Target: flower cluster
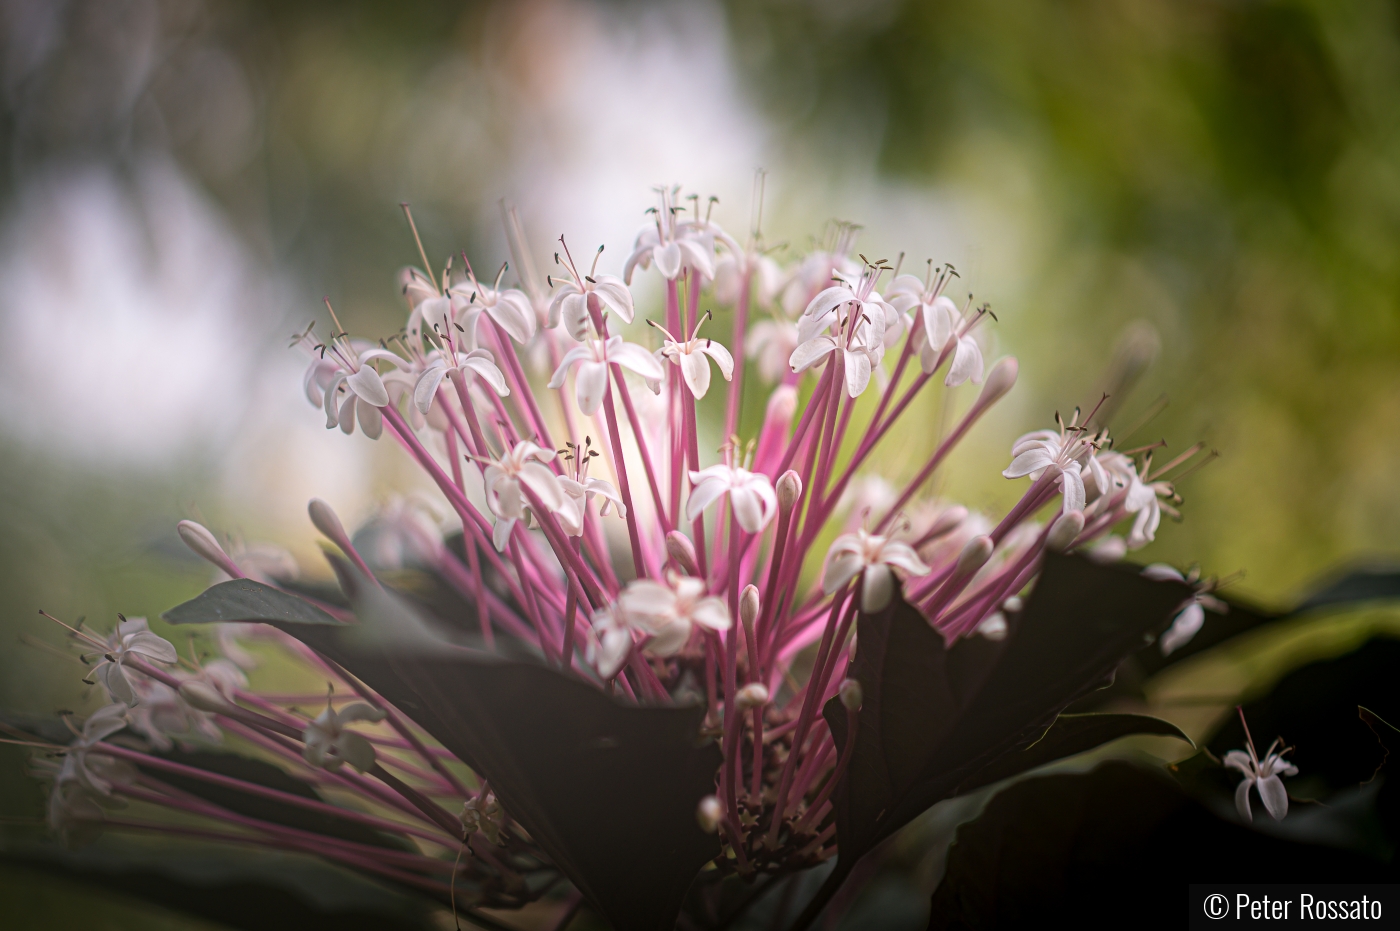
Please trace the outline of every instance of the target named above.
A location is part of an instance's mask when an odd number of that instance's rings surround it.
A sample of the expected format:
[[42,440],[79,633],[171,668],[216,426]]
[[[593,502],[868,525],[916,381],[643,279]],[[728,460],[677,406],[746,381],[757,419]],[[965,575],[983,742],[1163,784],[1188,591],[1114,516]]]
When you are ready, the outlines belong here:
[[[1148,543],[1177,498],[1162,469],[1151,471],[1151,449],[1116,451],[1106,427],[1080,412],[1014,442],[1003,476],[1031,481],[1018,502],[998,519],[927,495],[930,479],[969,431],[1016,384],[1016,359],[983,360],[990,308],[947,294],[958,273],[930,262],[924,279],[901,272],[901,264],[851,254],[859,227],[836,224],[821,247],[783,267],[755,229],[741,246],[693,199],[663,189],[618,276],[599,273],[601,246],[585,274],[561,236],[554,275],[538,277],[518,225],[507,230],[514,254],[486,286],[463,255],[434,269],[420,243],[421,266],[402,273],[404,329],[378,342],[349,337],[336,318],[323,341],[309,328],[293,341],[310,353],[304,392],[332,428],[395,444],[423,470],[440,497],[429,509],[397,503],[354,539],[324,502],[312,501],[311,518],[362,583],[389,585],[406,560],[436,576],[471,608],[482,645],[534,653],[541,663],[629,704],[705,706],[704,729],[724,753],[713,796],[694,799],[702,826],[723,833],[725,865],[740,872],[808,866],[835,855],[836,735],[821,723],[820,708],[836,696],[853,716],[862,705],[861,684],[850,677],[856,620],[910,604],[948,644],[967,637],[1002,638],[1048,552],[1082,550],[1109,561]],[[463,875],[474,879],[477,903],[500,906],[529,899],[522,876],[549,865],[533,839],[519,830],[484,778],[430,740],[407,713],[305,646],[277,633],[277,642],[358,702],[337,705],[334,692],[314,718],[298,710],[313,697],[259,695],[227,659],[196,665],[137,621],[123,621],[108,639],[73,628],[99,660],[91,675],[113,702],[84,723],[55,775],[55,826],[102,819],[101,807],[115,795],[232,822],[270,846],[305,850],[305,837],[188,797],[107,764],[172,765],[106,738],[128,726],[157,748],[234,733],[326,789],[357,795],[374,815],[335,808],[338,816],[416,840],[419,853],[377,854],[347,840],[317,848],[319,856],[440,893]],[[871,484],[875,452],[929,392],[968,385],[981,388],[898,486]],[[228,578],[256,577],[291,591],[289,580],[239,564],[206,528],[189,523],[180,534]],[[634,275],[659,274],[665,299],[651,320],[633,302]],[[716,387],[716,371],[727,389],[721,430],[703,423],[696,404]],[[741,421],[743,392],[768,393],[761,423]],[[449,866],[436,854],[464,848],[481,855]],[[513,265],[520,287],[505,286]]]

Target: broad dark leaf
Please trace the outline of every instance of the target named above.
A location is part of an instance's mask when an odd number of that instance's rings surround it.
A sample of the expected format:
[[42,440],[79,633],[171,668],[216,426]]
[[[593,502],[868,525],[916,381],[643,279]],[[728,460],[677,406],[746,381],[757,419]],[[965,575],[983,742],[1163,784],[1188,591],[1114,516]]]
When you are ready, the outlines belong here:
[[[1358,705],[1385,721],[1400,720],[1400,640],[1373,639],[1347,655],[1305,665],[1282,677],[1269,694],[1242,706],[1258,750],[1262,753],[1268,743],[1281,736],[1294,749],[1288,756],[1300,768],[1298,793],[1316,798],[1369,781],[1387,759],[1388,745],[1382,743],[1376,728],[1359,715]],[[1231,749],[1243,749],[1246,741],[1239,717],[1231,714],[1207,744],[1218,758]],[[1400,742],[1390,741],[1400,751]]]
[[1025,749],[1003,754],[978,771],[958,786],[959,794],[1026,772],[1037,767],[1085,752],[1122,737],[1137,735],[1173,737],[1195,746],[1189,737],[1175,725],[1167,721],[1147,715],[1102,713],[1072,714],[1065,713],[1059,715],[1043,736]]
[[1400,599],[1400,567],[1390,566],[1356,567],[1318,587],[1295,608],[1293,614],[1340,605]]
[[[1160,924],[1151,917],[1176,906],[1164,905],[1162,891],[1217,876],[1240,882],[1343,882],[1394,881],[1394,866],[1356,852],[1280,838],[1220,818],[1163,775],[1124,762],[1107,762],[1085,774],[1044,776],[1019,782],[994,796],[978,819],[962,826],[949,853],[945,875],[932,900],[929,929],[1020,928],[1044,924],[1045,915],[1134,917],[1133,922]],[[1175,924],[1185,918],[1177,913],[1169,919]]]
[[[243,616],[237,620],[269,620],[352,672],[489,779],[509,815],[519,822],[606,919],[620,929],[670,929],[686,890],[699,868],[719,852],[717,839],[700,831],[694,815],[700,798],[712,792],[721,757],[717,746],[696,744],[703,709],[627,706],[572,676],[535,664],[504,660],[441,642],[396,597],[371,585],[351,594],[360,624],[286,622],[285,594],[271,589],[264,602],[278,612],[271,617]],[[166,616],[178,622],[234,619],[220,600],[222,583]]]
[[336,618],[303,599],[250,579],[235,579],[212,586],[195,598],[164,612],[163,618],[173,624],[223,622],[287,622],[299,624],[340,625]]
[[[1105,680],[1122,657],[1167,623],[1173,610],[1190,592],[1184,584],[1148,580],[1129,567],[1100,566],[1081,558],[1049,555],[1025,609],[999,644],[980,638],[962,639],[949,648],[917,610],[898,598],[882,615],[859,618],[859,649],[850,674],[862,683],[864,696],[853,755],[834,799],[841,862],[803,918],[809,921],[862,855],[931,805],[976,782],[975,774],[1042,735],[1068,703]],[[825,710],[839,749],[845,747],[845,710],[833,700]]]
[[[315,833],[363,844],[401,850],[416,849],[405,840],[356,822],[315,811],[287,802],[269,798],[155,767],[139,766],[144,773],[171,786],[243,815]],[[176,750],[158,754],[166,760],[313,800],[324,801],[314,787],[268,762],[235,754],[203,750]]]
[[130,896],[225,927],[250,931],[303,931],[314,928],[334,928],[338,931],[426,931],[440,926],[433,916],[439,907],[419,896],[398,894],[374,881],[308,856],[219,844],[193,843],[167,837],[122,837],[109,834],[83,850],[70,851],[53,842],[34,843],[7,842],[0,850],[0,859],[15,866],[42,871]]

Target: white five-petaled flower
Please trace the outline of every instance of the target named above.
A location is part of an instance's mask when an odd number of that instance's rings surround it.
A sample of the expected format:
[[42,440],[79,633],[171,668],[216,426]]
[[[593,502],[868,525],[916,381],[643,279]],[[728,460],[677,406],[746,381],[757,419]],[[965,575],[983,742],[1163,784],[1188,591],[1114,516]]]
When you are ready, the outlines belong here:
[[1047,471],[1057,476],[1064,499],[1063,512],[1082,511],[1085,506],[1086,493],[1081,472],[1086,465],[1095,471],[1096,478],[1102,467],[1093,454],[1105,438],[1089,436],[1086,428],[1077,425],[1078,413],[1069,426],[1062,423],[1059,431],[1043,430],[1031,432],[1019,438],[1012,448],[1012,462],[1002,474],[1009,479],[1029,476],[1037,482]]
[[626,511],[620,496],[610,483],[601,479],[588,477],[578,480],[561,476],[558,481],[572,507],[561,507],[558,512],[560,525],[570,537],[582,535],[588,500],[596,496],[602,500],[599,512],[600,516],[607,516],[610,509],[615,508],[619,517],[626,517]]
[[1228,614],[1229,605],[1210,593],[1215,586],[1214,579],[1198,586],[1199,568],[1193,568],[1186,576],[1166,563],[1154,563],[1143,568],[1141,575],[1157,581],[1178,581],[1197,587],[1197,591],[1179,607],[1172,623],[1157,641],[1163,655],[1169,655],[1190,641],[1203,627],[1206,609],[1219,614]]
[[469,263],[466,268],[467,280],[450,287],[447,293],[455,312],[454,321],[460,323],[474,336],[481,314],[486,314],[518,343],[523,344],[529,342],[536,332],[536,315],[529,296],[517,289],[502,289],[499,284],[509,264],[503,263],[492,285],[486,286],[477,281]]
[[890,567],[897,567],[912,576],[925,575],[931,570],[908,544],[891,541],[885,536],[871,534],[863,529],[837,537],[828,552],[823,579],[823,593],[829,595],[837,591],[858,575],[862,575],[861,608],[866,614],[883,610],[893,598],[896,582]]
[[[1173,516],[1179,516],[1173,507],[1161,503],[1160,498],[1173,498],[1175,494],[1172,484],[1164,481],[1145,481],[1146,464],[1141,473],[1133,459],[1121,453],[1109,452],[1098,455],[1090,463],[1100,465],[1105,479],[1099,485],[1103,500],[1108,500],[1125,490],[1121,505],[1126,512],[1137,515],[1126,541],[1129,550],[1139,549],[1153,541],[1164,509]],[[1095,472],[1095,481],[1099,482],[1100,474]]]
[[1247,738],[1247,750],[1232,750],[1226,754],[1223,762],[1225,766],[1239,771],[1245,776],[1235,792],[1235,803],[1241,817],[1248,821],[1253,821],[1249,795],[1251,788],[1256,788],[1269,815],[1275,820],[1281,820],[1288,812],[1288,794],[1281,780],[1281,776],[1297,775],[1298,768],[1282,757],[1289,749],[1274,750],[1282,742],[1278,738],[1271,744],[1262,761],[1258,758],[1252,739]]
[[455,352],[445,353],[437,349],[428,356],[426,366],[414,386],[413,394],[415,406],[424,414],[428,413],[444,378],[458,379],[470,375],[478,376],[485,380],[498,395],[507,396],[510,392],[502,373],[495,363],[491,353],[484,349],[475,349],[468,352]]
[[326,709],[306,726],[303,735],[303,758],[313,766],[334,770],[347,761],[360,772],[365,772],[374,766],[376,757],[372,744],[361,734],[345,729],[348,724],[360,721],[379,722],[385,718],[386,712],[363,702],[355,702],[336,710],[328,699]]
[[99,655],[103,658],[91,671],[89,681],[101,682],[112,701],[131,706],[139,701],[125,667],[126,662],[134,656],[166,664],[174,664],[179,658],[173,644],[149,631],[145,618],[123,618],[108,638],[107,649]]
[[710,369],[706,356],[714,360],[726,382],[732,379],[734,363],[732,356],[724,346],[710,339],[698,337],[698,330],[709,316],[708,314],[696,324],[690,339],[677,341],[668,331],[656,324],[651,324],[665,336],[665,341],[658,353],[673,362],[680,368],[683,378],[693,397],[698,400],[704,397],[708,390],[711,379]]
[[304,377],[303,387],[312,404],[325,410],[327,430],[339,426],[347,435],[353,432],[357,418],[366,435],[375,440],[382,432],[382,409],[392,401],[384,380],[372,364],[376,362],[386,362],[398,369],[409,364],[400,356],[386,349],[341,336],[334,337],[324,344],[315,344],[309,329],[295,338],[314,354]]
[[114,764],[118,762],[98,751],[90,761],[89,756],[101,741],[127,726],[127,707],[119,702],[105,706],[92,714],[84,723],[80,733],[64,752],[64,759],[57,778],[56,792],[72,782],[84,789],[105,797],[111,797],[114,782],[122,780],[124,767]]
[[[600,316],[606,309],[615,312],[625,323],[631,323],[634,318],[634,306],[632,297],[626,283],[616,276],[596,274],[596,265],[602,251],[601,246],[595,256],[593,267],[588,275],[581,276],[570,258],[566,267],[570,273],[570,279],[559,279],[560,289],[555,293],[548,306],[548,327],[553,328],[562,323],[570,336],[579,341],[587,339],[591,329],[592,313],[596,311]],[[549,282],[553,285],[557,281],[551,277]]]
[[596,613],[593,619],[593,640],[587,656],[604,678],[610,678],[625,662],[632,648],[634,632],[649,637],[645,648],[657,656],[671,656],[685,646],[696,624],[715,630],[728,630],[732,623],[723,599],[707,594],[703,580],[668,572],[664,582],[648,579],[633,580],[623,591],[615,604]]
[[949,280],[949,269],[935,275],[931,272],[929,281],[925,282],[912,275],[899,275],[889,290],[889,303],[901,312],[914,314],[912,337],[924,372],[932,373],[951,340],[955,342],[945,385],[951,387],[970,381],[979,385],[983,379],[984,363],[980,346],[970,333],[981,317],[981,311],[968,322],[952,300],[942,293]]
[[623,341],[622,336],[611,336],[607,340],[589,339],[570,349],[561,360],[548,385],[552,390],[563,387],[568,370],[577,363],[576,386],[576,398],[580,412],[591,417],[601,405],[608,387],[608,364],[617,364],[634,372],[649,382],[659,382],[664,376],[664,371],[654,355],[641,346]]
[[854,283],[846,282],[825,289],[810,302],[798,323],[798,345],[788,360],[793,372],[801,373],[833,355],[843,364],[845,386],[849,397],[859,396],[868,386],[873,369],[880,363],[886,347],[903,332],[903,318],[894,307],[880,298],[873,288],[878,269],[871,269]]
[[688,473],[692,486],[686,509],[687,519],[694,520],[712,503],[723,495],[728,494],[733,512],[740,527],[747,533],[757,533],[767,525],[778,511],[778,500],[769,478],[764,474],[750,472],[742,468],[722,464],[718,464],[700,471]]
[[654,222],[643,227],[637,235],[632,252],[624,264],[623,279],[629,284],[635,268],[649,268],[653,262],[662,276],[672,281],[687,269],[692,270],[705,281],[714,278],[714,223],[677,220],[677,212],[684,209],[676,207],[673,202],[678,189],[664,189],[660,192],[661,206],[648,211],[654,215]]
[[573,510],[573,502],[566,503],[566,493],[557,475],[542,463],[551,461],[556,454],[529,441],[521,441],[498,460],[489,462],[484,472],[484,482],[488,507],[496,518],[492,540],[498,550],[504,550],[515,521],[527,519],[530,504],[525,493],[525,488],[539,499],[540,505],[550,511]]

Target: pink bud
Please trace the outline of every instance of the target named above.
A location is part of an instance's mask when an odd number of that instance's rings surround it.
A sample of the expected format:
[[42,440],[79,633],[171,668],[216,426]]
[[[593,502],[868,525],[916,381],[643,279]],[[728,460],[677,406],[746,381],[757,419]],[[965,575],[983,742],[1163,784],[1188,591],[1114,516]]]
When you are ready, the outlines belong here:
[[688,575],[697,576],[698,572],[695,548],[689,538],[679,531],[673,530],[666,535],[666,546],[668,554]]
[[929,528],[923,535],[924,540],[931,541],[943,536],[956,529],[968,517],[968,511],[964,506],[956,505],[944,510],[940,513]]
[[803,489],[802,480],[794,470],[788,470],[781,475],[776,484],[775,489],[779,504],[780,513],[790,512],[800,497]]
[[742,623],[747,631],[751,631],[754,624],[759,614],[761,605],[759,591],[755,585],[750,584],[743,589],[739,601],[739,612]]
[[859,680],[847,678],[841,684],[838,692],[842,705],[850,711],[857,711],[863,706],[863,690]]
[[212,533],[201,524],[188,520],[182,520],[177,525],[177,531],[183,542],[195,553],[222,570],[233,578],[243,578],[244,574],[227,554]]
[[228,711],[231,705],[228,699],[212,686],[194,678],[181,684],[178,691],[181,698],[188,704],[196,710],[213,713],[222,713]]
[[1047,537],[1046,548],[1053,552],[1063,552],[1071,546],[1083,530],[1085,522],[1084,512],[1078,510],[1062,513],[1054,523]]
[[325,536],[342,549],[350,549],[350,540],[340,520],[330,505],[320,498],[312,498],[308,505],[308,512],[314,526]]
[[722,807],[717,797],[713,795],[708,795],[701,800],[697,808],[696,818],[703,831],[713,834],[717,832],[722,816]]
[[737,690],[735,697],[735,706],[737,711],[742,712],[766,705],[770,698],[768,689],[762,683],[751,683]]
[[1018,373],[1018,363],[1016,358],[1007,356],[998,361],[987,376],[975,406],[979,408],[989,407],[1010,391],[1016,381]]
[[972,575],[988,561],[994,549],[994,543],[989,536],[981,535],[974,538],[967,543],[959,556],[954,573],[955,577],[962,578]]

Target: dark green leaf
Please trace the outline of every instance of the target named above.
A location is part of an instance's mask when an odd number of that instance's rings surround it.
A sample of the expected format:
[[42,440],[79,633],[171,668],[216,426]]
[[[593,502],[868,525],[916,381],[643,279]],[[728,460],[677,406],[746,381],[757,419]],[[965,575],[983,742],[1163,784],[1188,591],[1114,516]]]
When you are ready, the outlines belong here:
[[[862,855],[930,806],[976,781],[974,775],[1041,736],[1068,703],[1101,683],[1125,655],[1166,624],[1190,589],[1181,583],[1151,581],[1130,568],[1098,565],[1081,558],[1050,554],[1024,609],[1001,644],[978,638],[962,639],[949,648],[917,610],[898,598],[882,615],[859,618],[859,649],[850,674],[862,683],[864,697],[853,754],[834,799],[841,862],[803,918],[809,921]],[[826,707],[826,719],[844,753],[846,711],[835,701]]]
[[161,617],[173,624],[221,622],[285,622],[301,624],[340,625],[334,617],[299,597],[250,579],[235,579],[212,586],[195,598],[165,612]]
[[1019,928],[1044,924],[1046,915],[1089,916],[1138,916],[1133,923],[1160,924],[1156,917],[1173,908],[1159,893],[1211,877],[1226,877],[1235,882],[1357,882],[1394,880],[1393,867],[1356,852],[1280,838],[1219,818],[1164,776],[1124,762],[1108,762],[1085,774],[1044,776],[1019,782],[994,796],[978,819],[962,826],[949,853],[945,875],[932,900],[929,928]]
[[[618,929],[670,929],[686,890],[700,867],[719,853],[718,839],[699,830],[694,813],[702,796],[712,793],[721,755],[715,744],[697,745],[702,709],[624,705],[577,678],[536,664],[504,660],[442,642],[398,597],[375,586],[355,584],[350,594],[360,623],[351,625],[266,618],[358,676],[489,780],[509,815],[523,826],[606,919]],[[181,618],[198,615],[180,606]]]
[[1041,738],[1023,750],[1003,754],[971,776],[958,787],[959,794],[1026,772],[1037,767],[1091,750],[1113,740],[1130,735],[1151,735],[1177,738],[1194,746],[1189,737],[1176,726],[1167,721],[1147,715],[1099,713],[1083,714],[1061,714]]
[[438,907],[420,896],[400,894],[359,875],[308,856],[220,844],[192,843],[166,837],[131,837],[104,836],[91,846],[73,852],[53,843],[5,843],[0,858],[11,864],[75,879],[235,929],[247,931],[304,931],[315,928],[334,928],[338,931],[425,931],[439,926],[432,916]]
[[1379,601],[1400,599],[1400,570],[1393,566],[1380,567],[1363,567],[1354,569],[1321,586],[1301,602],[1294,610],[1295,614],[1329,607]]

